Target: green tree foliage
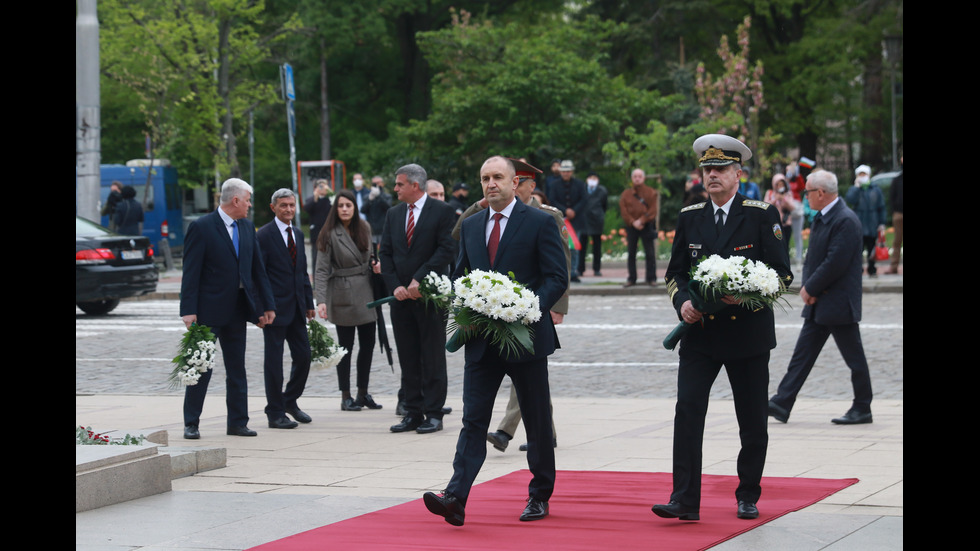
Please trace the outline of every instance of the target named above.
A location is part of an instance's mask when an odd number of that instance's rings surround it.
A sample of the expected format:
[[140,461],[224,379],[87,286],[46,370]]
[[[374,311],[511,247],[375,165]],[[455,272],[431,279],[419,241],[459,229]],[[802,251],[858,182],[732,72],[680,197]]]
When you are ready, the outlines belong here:
[[[845,151],[848,158],[839,160],[844,166],[830,167],[845,170],[848,166],[865,162],[877,167],[889,156],[890,130],[889,113],[891,97],[887,86],[883,86],[882,41],[886,34],[903,35],[903,0],[823,0],[816,2],[801,0],[745,0],[724,5],[725,14],[735,11],[752,17],[753,52],[766,66],[764,84],[767,89],[770,109],[761,122],[786,138],[779,144],[787,148],[797,147],[800,153],[827,167],[829,159],[817,148],[823,144]],[[899,105],[898,137],[902,140],[902,109]],[[853,143],[861,144],[856,152],[850,148]],[[902,78],[902,68],[899,64],[899,83]]]
[[[768,173],[773,161],[769,155],[770,149],[780,137],[773,135],[772,128],[761,128],[760,117],[766,106],[762,78],[764,74],[763,62],[756,60],[753,64],[749,55],[751,18],[747,16],[735,31],[739,51],[732,51],[727,34],[721,37],[717,54],[723,64],[724,72],[716,78],[706,71],[704,62],[698,65],[696,90],[701,108],[701,120],[719,125],[716,132],[731,135],[745,142],[754,154],[749,162],[763,173]],[[720,120],[724,118],[733,119],[736,123]]]
[[493,154],[527,158],[530,162],[546,168],[552,158],[571,158],[582,168],[604,164],[601,147],[632,120],[645,120],[658,109],[659,95],[628,87],[622,78],[609,75],[601,62],[606,57],[607,39],[619,26],[593,18],[578,23],[528,25],[515,22],[501,24],[485,19],[475,23],[463,12],[451,28],[419,35],[419,42],[435,72],[432,113],[424,120],[413,120],[403,134],[416,151],[422,150],[437,170],[458,177],[474,177],[484,159]]
[[235,138],[241,130],[241,118],[249,108],[274,98],[272,83],[254,80],[252,68],[270,57],[270,48],[299,23],[293,18],[278,28],[269,31],[263,18],[266,4],[260,0],[106,0],[99,3],[101,64],[104,80],[113,81],[107,88],[119,94],[121,86],[133,94],[155,149],[153,155],[171,157],[184,176],[184,183],[216,181],[241,174]]

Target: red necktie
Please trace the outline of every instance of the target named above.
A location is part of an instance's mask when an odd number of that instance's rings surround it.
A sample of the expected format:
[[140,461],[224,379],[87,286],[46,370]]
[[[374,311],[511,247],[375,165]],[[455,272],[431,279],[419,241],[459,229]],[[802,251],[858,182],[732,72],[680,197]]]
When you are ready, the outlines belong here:
[[411,246],[415,223],[413,211],[414,211],[414,204],[408,204],[408,219],[406,231],[407,238],[407,242],[408,246]]
[[500,236],[500,226],[499,221],[504,215],[500,213],[495,213],[493,216],[494,220],[494,224],[490,234],[489,240],[487,246],[488,253],[491,265],[493,265],[498,247]]
[[292,263],[295,268],[296,262],[297,250],[291,229],[292,228],[288,226],[286,229],[287,237],[287,244]]

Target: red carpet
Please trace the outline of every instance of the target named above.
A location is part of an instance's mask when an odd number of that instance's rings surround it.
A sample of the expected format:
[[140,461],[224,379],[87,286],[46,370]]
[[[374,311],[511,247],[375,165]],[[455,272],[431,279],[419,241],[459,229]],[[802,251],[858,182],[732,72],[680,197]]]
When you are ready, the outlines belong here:
[[477,485],[471,492],[464,527],[455,527],[427,511],[421,499],[325,526],[253,548],[259,551],[303,551],[323,549],[394,550],[479,550],[524,549],[565,551],[607,549],[666,549],[677,551],[705,549],[785,514],[803,508],[855,483],[857,479],[764,478],[759,520],[736,519],[734,491],[738,483],[735,476],[703,475],[701,521],[691,522],[659,518],[650,511],[652,504],[667,502],[671,486],[671,475],[666,473],[582,471],[558,471],[555,495],[550,500],[550,517],[536,522],[521,522],[517,519],[523,509],[530,474],[526,469]]

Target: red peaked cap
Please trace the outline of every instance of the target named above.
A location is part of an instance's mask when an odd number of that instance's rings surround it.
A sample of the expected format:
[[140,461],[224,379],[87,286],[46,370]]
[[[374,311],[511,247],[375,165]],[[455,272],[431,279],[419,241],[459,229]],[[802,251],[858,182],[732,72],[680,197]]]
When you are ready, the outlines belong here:
[[516,159],[509,159],[515,167],[516,175],[520,177],[529,177],[533,178],[538,174],[542,174],[543,171],[523,161]]

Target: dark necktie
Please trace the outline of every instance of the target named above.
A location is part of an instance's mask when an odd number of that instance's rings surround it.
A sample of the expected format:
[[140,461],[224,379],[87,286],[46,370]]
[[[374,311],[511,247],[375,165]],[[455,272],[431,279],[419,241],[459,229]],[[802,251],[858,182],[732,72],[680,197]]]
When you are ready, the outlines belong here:
[[233,233],[232,238],[234,249],[237,257],[239,254],[239,231],[238,222],[236,219],[232,224]]
[[287,244],[290,256],[292,261],[292,264],[295,268],[296,262],[297,251],[296,246],[290,226],[287,226],[286,230],[287,238]]
[[494,224],[490,234],[487,246],[488,253],[491,265],[493,265],[498,247],[500,236],[500,219],[504,216],[500,213],[495,213],[493,216],[494,220]]
[[414,211],[414,204],[408,204],[408,219],[406,231],[407,238],[407,242],[408,246],[411,246],[415,223],[413,211]]
[[724,213],[723,209],[719,208],[716,212],[716,233],[720,236],[724,227]]

